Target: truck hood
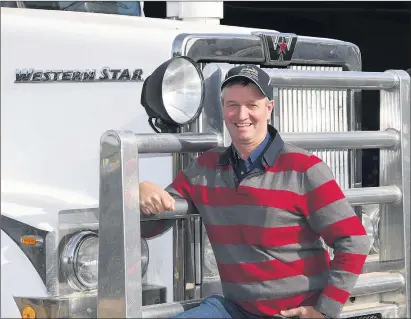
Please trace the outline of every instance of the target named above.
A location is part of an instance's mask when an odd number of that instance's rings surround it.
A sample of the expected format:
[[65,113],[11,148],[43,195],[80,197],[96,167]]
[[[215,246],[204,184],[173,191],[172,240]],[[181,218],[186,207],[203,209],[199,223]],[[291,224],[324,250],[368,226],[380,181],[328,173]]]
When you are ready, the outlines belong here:
[[[1,45],[2,57],[1,85],[2,95],[2,147],[1,162],[2,176],[1,193],[2,199],[1,214],[41,229],[51,231],[57,227],[58,213],[63,210],[93,208],[98,207],[99,185],[98,173],[99,153],[99,139],[106,130],[131,130],[137,133],[153,133],[147,122],[147,117],[139,102],[142,83],[61,83],[15,84],[15,69],[32,68],[40,70],[100,69],[107,66],[121,68],[142,68],[146,77],[158,66],[171,57],[173,39],[180,33],[214,33],[247,34],[257,29],[169,20],[106,14],[27,9],[1,8],[2,30]],[[141,178],[165,187],[172,181],[172,156],[157,158],[146,154],[140,169]]]

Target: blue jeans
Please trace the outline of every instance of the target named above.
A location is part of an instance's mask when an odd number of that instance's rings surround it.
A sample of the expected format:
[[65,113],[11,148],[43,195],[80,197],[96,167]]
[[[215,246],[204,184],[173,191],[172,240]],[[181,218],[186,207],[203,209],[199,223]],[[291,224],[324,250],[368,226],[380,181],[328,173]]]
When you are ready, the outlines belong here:
[[[239,306],[230,301],[223,297],[218,295],[214,295],[204,299],[199,306],[190,309],[172,318],[208,318],[237,319],[255,319],[262,318],[262,316],[258,316],[250,313],[246,311]],[[271,318],[285,318],[280,315],[276,315]]]

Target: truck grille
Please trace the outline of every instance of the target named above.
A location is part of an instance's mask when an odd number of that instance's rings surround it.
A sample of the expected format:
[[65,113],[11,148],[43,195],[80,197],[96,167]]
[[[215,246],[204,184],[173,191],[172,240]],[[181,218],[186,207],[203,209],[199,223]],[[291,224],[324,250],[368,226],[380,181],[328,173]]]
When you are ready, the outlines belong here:
[[[348,131],[347,90],[317,89],[297,89],[279,88],[278,95],[279,108],[275,109],[275,115],[279,121],[277,125],[280,132],[317,132]],[[349,168],[349,150],[309,150],[314,154],[319,157],[329,165],[337,182],[342,189],[346,189],[350,187]],[[290,66],[289,68],[295,70],[339,71],[342,71],[342,67],[306,66]]]
[[382,314],[380,313],[376,313],[374,314],[369,314],[361,316],[351,317],[346,319],[382,319]]

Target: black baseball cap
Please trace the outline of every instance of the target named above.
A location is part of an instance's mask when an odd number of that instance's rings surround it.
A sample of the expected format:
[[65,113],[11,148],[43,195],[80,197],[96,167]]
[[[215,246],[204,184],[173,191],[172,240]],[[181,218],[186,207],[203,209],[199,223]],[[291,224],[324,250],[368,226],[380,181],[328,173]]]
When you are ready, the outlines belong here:
[[271,78],[267,73],[260,68],[254,65],[242,65],[233,68],[229,70],[221,86],[221,91],[225,85],[234,80],[240,78],[244,78],[249,80],[253,83],[258,86],[261,91],[269,100],[273,100],[273,90],[270,86],[270,82]]

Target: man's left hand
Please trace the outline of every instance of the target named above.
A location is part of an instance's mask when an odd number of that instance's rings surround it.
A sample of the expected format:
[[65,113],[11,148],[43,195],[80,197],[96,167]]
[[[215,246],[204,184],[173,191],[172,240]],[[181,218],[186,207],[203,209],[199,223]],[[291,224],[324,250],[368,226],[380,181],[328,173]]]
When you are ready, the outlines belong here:
[[302,318],[319,319],[324,318],[324,315],[316,310],[311,306],[302,306],[297,308],[281,311],[280,314],[286,317],[297,317]]

